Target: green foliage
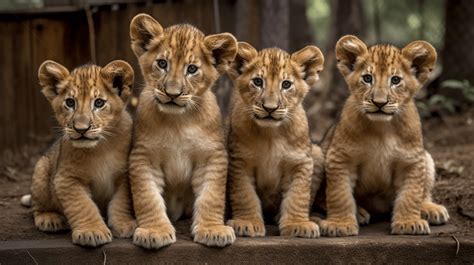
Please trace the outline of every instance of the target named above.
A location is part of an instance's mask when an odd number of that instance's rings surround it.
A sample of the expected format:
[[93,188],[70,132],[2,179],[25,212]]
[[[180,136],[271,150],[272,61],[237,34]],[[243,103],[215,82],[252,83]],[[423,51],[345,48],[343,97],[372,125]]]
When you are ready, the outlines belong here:
[[456,110],[455,105],[455,101],[451,98],[446,97],[442,95],[435,95],[426,100],[420,100],[416,102],[419,111],[421,116],[425,118],[431,117],[433,113],[445,113],[447,112],[451,114],[455,113]]
[[442,81],[441,87],[445,88],[449,88],[459,90],[461,91],[463,95],[468,101],[473,102],[474,102],[474,86],[470,84],[471,83],[467,80],[447,80],[443,82]]
[[330,5],[329,0],[307,0],[307,7],[306,14],[309,22],[315,32],[316,38],[316,43],[320,46],[318,47],[324,48],[328,41],[329,29],[331,21],[330,22],[331,9]]
[[[420,100],[416,102],[418,108],[422,117],[430,117],[433,113],[444,114],[452,114],[461,109],[465,102],[451,96],[436,94],[425,100]],[[462,96],[470,103],[474,103],[474,86],[470,84],[469,80],[446,80],[441,83],[441,87],[444,88],[460,91]]]
[[[416,39],[422,39],[431,43],[438,49],[443,48],[444,36],[444,0],[417,1],[409,0],[386,1],[378,0],[360,0],[363,9],[361,13],[364,26],[362,32],[365,41],[370,44],[385,42],[391,43],[401,47]],[[332,49],[334,47],[327,47],[328,37],[331,30],[331,19],[337,15],[332,12],[331,0],[306,0],[307,6],[306,14],[309,22],[315,32],[316,42],[319,47]],[[376,28],[380,31],[378,36]],[[376,17],[379,18],[377,23]]]

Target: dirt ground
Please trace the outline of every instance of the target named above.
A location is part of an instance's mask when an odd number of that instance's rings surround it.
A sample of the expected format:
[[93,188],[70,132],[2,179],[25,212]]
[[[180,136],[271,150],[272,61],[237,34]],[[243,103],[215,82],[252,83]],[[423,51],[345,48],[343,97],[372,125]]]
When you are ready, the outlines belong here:
[[450,223],[458,226],[458,234],[470,235],[474,235],[474,109],[471,110],[459,116],[434,119],[424,123],[425,147],[432,155],[435,160],[437,175],[433,196],[435,201],[443,204],[447,207],[451,217]]
[[[427,149],[434,157],[438,175],[434,190],[434,200],[447,206],[451,217],[450,223],[458,227],[456,234],[474,236],[474,118],[474,108],[461,115],[439,118],[433,118],[424,122],[425,143]],[[47,146],[46,142],[33,147],[26,147],[19,153],[4,152],[0,158],[0,213],[0,224],[0,240],[43,239],[58,238],[58,234],[39,233],[33,225],[33,219],[30,210],[19,205],[21,196],[29,192],[29,186],[34,165],[42,151]]]

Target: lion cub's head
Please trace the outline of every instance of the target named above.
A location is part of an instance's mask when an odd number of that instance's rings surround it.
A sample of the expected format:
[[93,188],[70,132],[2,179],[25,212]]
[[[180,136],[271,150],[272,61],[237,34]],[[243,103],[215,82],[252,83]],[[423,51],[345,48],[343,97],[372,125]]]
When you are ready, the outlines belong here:
[[410,102],[416,93],[427,80],[435,64],[437,56],[436,52],[432,45],[424,41],[413,41],[401,50],[394,46],[386,44],[376,45],[369,47],[357,37],[348,35],[341,38],[336,45],[336,57],[338,61],[338,67],[345,79],[352,94],[355,98],[361,112],[371,120],[390,121],[394,116],[403,111],[404,104]]
[[258,125],[267,127],[270,126],[278,126],[286,120],[291,120],[294,111],[302,102],[310,87],[314,86],[319,77],[319,73],[323,68],[324,58],[319,48],[312,46],[308,46],[290,55],[286,52],[277,48],[273,48],[265,49],[259,52],[249,44],[244,42],[238,42],[238,52],[229,75],[234,81],[235,88],[237,89],[244,105],[244,109]]
[[181,114],[199,107],[200,103],[200,96],[212,86],[221,73],[225,72],[236,55],[237,42],[231,34],[225,33],[206,36],[199,30],[189,24],[177,25],[164,28],[154,19],[150,16],[145,14],[139,14],[131,21],[130,30],[132,48],[139,61],[140,66],[146,82],[146,86],[143,92],[146,96],[154,97],[159,110],[166,113]]
[[38,75],[43,94],[50,101],[56,117],[64,132],[64,136],[77,148],[88,148],[95,147],[99,142],[111,135],[110,129],[119,122],[129,96],[134,78],[134,72],[129,64],[121,60],[114,61],[102,68],[94,65],[87,65],[79,67],[70,72],[63,66],[53,61],[47,60],[40,66]]

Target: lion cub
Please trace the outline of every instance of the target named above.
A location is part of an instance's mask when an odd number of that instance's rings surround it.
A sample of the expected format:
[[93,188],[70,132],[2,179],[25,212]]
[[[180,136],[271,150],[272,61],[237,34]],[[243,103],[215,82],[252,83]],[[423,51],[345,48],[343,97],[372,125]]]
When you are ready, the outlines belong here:
[[359,234],[356,216],[356,203],[371,213],[383,213],[393,209],[391,230],[392,234],[430,234],[429,224],[443,224],[450,218],[444,206],[433,203],[431,197],[435,171],[433,161],[429,153],[424,149],[420,119],[413,98],[416,93],[426,81],[436,62],[436,50],[426,41],[414,41],[402,49],[386,44],[369,47],[355,36],[344,36],[336,44],[336,55],[339,70],[344,77],[351,93],[344,106],[340,120],[323,145],[327,145],[325,167],[327,179],[327,204],[328,218],[320,223],[322,234],[330,236],[346,236]]
[[175,230],[171,223],[182,217],[193,217],[191,230],[195,241],[206,245],[223,247],[236,241],[233,228],[224,225],[225,193],[228,161],[220,112],[216,99],[210,89],[221,73],[227,69],[236,54],[237,42],[231,34],[225,33],[206,36],[193,26],[184,24],[164,28],[149,15],[139,14],[131,21],[130,31],[133,50],[138,59],[146,84],[140,96],[135,127],[134,142],[130,158],[130,171],[132,192],[136,216],[139,225],[134,234],[133,243],[148,248],[160,248],[176,241]]
[[120,237],[130,237],[137,225],[132,215],[132,206],[127,175],[127,160],[131,143],[132,119],[125,109],[134,79],[134,72],[130,65],[123,61],[114,61],[102,68],[94,65],[86,65],[69,72],[64,66],[52,61],[46,61],[39,67],[39,78],[43,93],[50,102],[54,111],[56,119],[63,130],[63,135],[37,162],[32,179],[31,194],[31,203],[33,208],[35,225],[42,231],[56,231],[68,228],[68,223],[72,231],[72,242],[84,246],[96,246],[111,242],[112,235],[100,214],[108,211],[108,222],[115,234]]
[[302,102],[309,89],[317,82],[319,72],[323,69],[324,58],[320,50],[314,46],[308,46],[290,55],[284,51],[277,48],[264,49],[258,53],[249,43],[239,42],[237,56],[229,74],[234,81],[234,89],[228,141],[230,157],[229,179],[230,199],[232,211],[232,219],[228,221],[239,236],[265,236],[263,212],[276,216],[281,236],[293,236],[314,238],[319,236],[319,229],[316,223],[309,221],[309,211],[311,198],[317,187],[312,185],[313,163],[313,156],[318,156],[321,152],[318,146],[312,147],[309,135],[308,124]]

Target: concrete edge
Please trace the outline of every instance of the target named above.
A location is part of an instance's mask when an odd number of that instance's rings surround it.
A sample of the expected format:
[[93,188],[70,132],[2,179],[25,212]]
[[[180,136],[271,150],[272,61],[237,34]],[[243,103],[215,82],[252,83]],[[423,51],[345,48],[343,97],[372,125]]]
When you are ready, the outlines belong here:
[[96,249],[79,247],[73,244],[67,239],[11,241],[0,242],[0,264],[104,264],[104,259],[106,264],[129,263],[207,263],[211,264],[234,263],[270,263],[274,264],[343,263],[404,263],[473,264],[474,260],[474,237],[457,237],[458,244],[452,236],[381,236],[377,237],[369,236],[360,236],[348,238],[299,239],[282,237],[271,237],[255,239],[245,238],[239,238],[234,245],[222,249],[216,248],[209,248],[195,243],[190,240],[179,239],[175,244],[159,250],[151,251],[134,246],[130,239],[116,239],[111,243]]

